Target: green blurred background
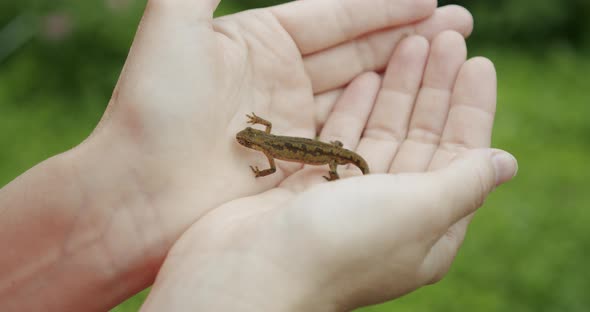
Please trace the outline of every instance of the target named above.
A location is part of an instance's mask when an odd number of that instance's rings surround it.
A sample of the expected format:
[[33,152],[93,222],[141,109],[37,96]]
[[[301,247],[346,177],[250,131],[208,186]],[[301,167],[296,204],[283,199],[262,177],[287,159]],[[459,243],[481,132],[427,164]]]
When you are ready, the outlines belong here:
[[[499,95],[497,116],[493,142],[494,146],[509,150],[519,159],[520,169],[518,177],[491,196],[472,224],[467,238],[450,273],[443,281],[386,304],[368,308],[362,311],[587,311],[590,307],[590,270],[587,263],[590,246],[590,190],[590,172],[588,165],[590,150],[590,84],[587,80],[590,72],[590,0],[479,0],[460,1],[438,1],[442,4],[458,3],[470,9],[476,20],[475,33],[469,41],[470,55],[485,55],[496,63],[499,80]],[[1,1],[0,6],[0,187],[30,167],[48,157],[76,145],[89,134],[102,114],[122,66],[145,3],[139,0],[72,0],[68,1]],[[260,0],[223,0],[218,15],[281,2]],[[119,312],[137,311],[147,292],[143,292],[114,309]]]

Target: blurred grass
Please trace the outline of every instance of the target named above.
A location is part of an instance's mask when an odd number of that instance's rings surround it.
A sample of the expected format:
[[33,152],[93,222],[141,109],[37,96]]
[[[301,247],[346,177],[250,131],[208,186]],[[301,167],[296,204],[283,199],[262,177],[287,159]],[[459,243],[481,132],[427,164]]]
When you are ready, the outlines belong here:
[[[590,65],[587,51],[577,51],[564,46],[532,51],[516,50],[512,47],[479,47],[475,51],[491,58],[496,63],[499,80],[499,94],[494,146],[511,151],[519,160],[519,177],[492,195],[473,221],[466,240],[449,275],[440,283],[424,288],[396,301],[362,310],[369,311],[586,311],[590,305],[590,270],[586,264],[590,242],[590,214],[587,210],[590,206],[588,158],[590,154],[590,94],[587,81]],[[32,42],[0,66],[0,187],[39,162],[77,144],[89,134],[102,114],[118,75],[139,16],[138,10],[132,18],[110,21],[114,26],[100,32],[105,36],[119,27],[128,27],[126,35],[110,39],[113,47],[102,47],[87,39],[78,41],[64,57],[60,48]],[[143,292],[113,310],[119,312],[137,311],[147,293]],[[46,65],[61,57],[77,66],[75,78],[67,77],[69,71],[59,66]],[[50,53],[39,56],[35,51],[40,48],[50,49]],[[220,12],[230,12],[233,8],[225,5]]]

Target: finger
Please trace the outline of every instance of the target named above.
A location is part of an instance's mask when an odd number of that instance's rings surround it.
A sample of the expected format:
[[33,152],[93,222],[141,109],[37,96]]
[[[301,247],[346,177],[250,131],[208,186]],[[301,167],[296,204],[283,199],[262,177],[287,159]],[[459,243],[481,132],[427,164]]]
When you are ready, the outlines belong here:
[[[166,103],[180,109],[170,110],[180,114],[184,113],[180,107],[195,107],[189,103],[193,103],[196,90],[194,86],[195,72],[212,70],[193,60],[205,58],[214,44],[213,39],[214,35],[211,24],[213,11],[220,0],[205,0],[201,1],[185,0],[149,0],[127,59],[117,87],[118,102],[123,103],[143,105],[159,105]],[[211,89],[214,80],[204,82],[203,89]],[[177,97],[178,101],[170,102],[169,94],[186,95]],[[155,89],[168,91],[146,93],[141,91]]]
[[440,142],[450,105],[452,90],[461,66],[465,62],[467,53],[465,41],[461,35],[452,31],[445,31],[434,39],[425,72],[424,77],[411,118],[407,138],[403,141],[390,169],[390,172],[420,172],[426,170]]
[[[328,118],[329,114],[332,110],[337,101],[345,90],[346,86],[327,91],[314,95],[315,111],[315,115],[316,129],[320,132]],[[383,80],[384,74],[383,73],[378,73],[379,77]]]
[[499,150],[481,149],[471,151],[456,160],[449,167],[434,173],[433,179],[438,180],[440,199],[441,204],[427,212],[432,214],[433,220],[439,229],[440,237],[434,241],[430,250],[421,268],[421,275],[424,283],[434,283],[442,279],[449,269],[464,239],[467,227],[476,210],[482,205],[485,198],[495,187],[510,180],[516,175],[518,168],[517,160],[509,153]]
[[428,41],[424,38],[416,36],[412,36],[402,41],[392,56],[383,80],[383,84],[378,96],[361,141],[357,149],[360,154],[366,156],[366,160],[371,164],[372,172],[387,172],[400,143],[406,135],[409,120],[420,84],[429,49]]
[[[142,26],[146,23],[159,22],[150,18],[153,16],[173,15],[177,20],[185,21],[194,24],[195,20],[202,21],[211,21],[213,17],[213,13],[219,4],[220,0],[206,0],[202,1],[184,0],[149,0],[147,5],[145,14],[142,20]],[[145,17],[149,18],[146,21]]]
[[[421,266],[419,275],[422,281],[421,284],[433,284],[441,280],[448,272],[463,242],[465,235],[465,230],[459,233],[452,230],[450,230],[432,245]],[[463,223],[466,230],[467,225],[466,218],[462,218],[458,223]]]
[[271,8],[271,11],[294,40],[302,55],[319,51],[370,32],[389,27],[401,25],[429,16],[436,9],[436,1],[427,0],[304,0],[291,2]]
[[381,78],[375,73],[370,72],[361,75],[353,81],[344,91],[334,106],[320,134],[320,140],[324,142],[338,141],[342,142],[345,148],[351,149],[355,149],[362,133],[374,103],[381,84]]
[[333,107],[342,94],[346,88],[340,88],[332,90],[316,95],[314,100],[315,106],[315,115],[316,129],[322,129],[329,116],[330,112],[331,112]]
[[493,64],[487,59],[478,57],[469,60],[460,69],[451,98],[451,106],[443,132],[440,147],[435,154],[428,168],[432,170],[445,166],[459,152],[469,148],[489,147],[491,143],[491,137],[496,105],[496,74]]
[[[496,104],[496,74],[493,64],[488,60],[481,58],[475,58],[465,63],[460,72],[452,96],[452,107],[445,128],[441,145],[435,154],[429,166],[431,171],[443,167],[449,163],[458,152],[469,148],[490,146],[491,135]],[[433,247],[433,253],[450,252],[456,253],[462,242],[470,222],[475,214],[469,214],[452,225]],[[439,263],[439,272],[448,270],[449,262],[446,266]],[[440,273],[433,281],[441,277]]]
[[457,5],[448,5],[440,7],[436,10],[434,15],[418,23],[414,24],[412,30],[415,34],[419,34],[427,38],[431,39],[435,37],[441,32],[445,30],[453,30],[461,34],[466,38],[470,36],[473,30],[473,17],[469,11],[462,7]]
[[304,60],[305,69],[312,82],[314,93],[318,93],[337,88],[346,84],[361,73],[368,71],[382,71],[387,63],[399,41],[409,35],[415,34],[431,40],[439,33],[445,30],[454,30],[466,36],[471,32],[473,20],[469,12],[459,6],[447,6],[437,9],[431,17],[415,24],[397,28],[385,30],[367,35],[344,43],[326,50],[306,56]]
[[433,172],[423,184],[425,194],[433,194],[433,198],[437,199],[438,204],[430,206],[425,205],[426,213],[432,217],[433,224],[440,229],[441,236],[446,233],[449,228],[463,218],[471,214],[480,207],[487,196],[495,187],[512,179],[517,172],[517,163],[515,158],[507,152],[496,149],[476,149],[464,153],[459,157],[455,159],[446,167]]

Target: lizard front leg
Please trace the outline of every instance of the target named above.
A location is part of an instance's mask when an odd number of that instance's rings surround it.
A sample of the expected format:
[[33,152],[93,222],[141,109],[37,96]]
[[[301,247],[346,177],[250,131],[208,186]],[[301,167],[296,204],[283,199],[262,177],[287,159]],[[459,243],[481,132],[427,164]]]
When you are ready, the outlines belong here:
[[270,134],[272,126],[271,122],[268,121],[258,116],[254,113],[252,111],[252,115],[246,115],[248,118],[249,119],[247,123],[253,124],[260,124],[265,126],[266,127],[265,132],[268,134]]
[[334,160],[329,163],[330,172],[329,170],[329,177],[323,176],[327,181],[331,181],[339,179],[339,176],[337,172],[337,166],[338,164],[336,160]]
[[261,170],[256,166],[257,167],[250,166],[251,170],[255,173],[255,177],[261,177],[266,176],[272,174],[276,172],[276,168],[274,158],[267,152],[263,152],[267,158],[269,162],[270,168],[268,169]]

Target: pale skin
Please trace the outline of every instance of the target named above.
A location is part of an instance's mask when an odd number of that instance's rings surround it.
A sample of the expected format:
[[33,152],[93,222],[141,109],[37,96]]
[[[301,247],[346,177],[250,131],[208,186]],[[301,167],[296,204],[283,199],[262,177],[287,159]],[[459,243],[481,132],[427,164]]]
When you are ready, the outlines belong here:
[[[342,88],[362,72],[384,69],[392,51],[407,34],[423,35],[405,40],[411,52],[422,51],[421,63],[428,50],[426,42],[448,28],[468,36],[472,26],[471,16],[458,6],[434,9],[435,1],[303,0],[272,8],[242,13],[214,20],[210,18],[217,1],[151,0],[105,115],[92,135],[76,148],[39,164],[0,190],[0,268],[0,304],[4,311],[104,311],[152,283],[171,247],[177,242],[144,309],[148,311],[179,304],[183,307],[267,308],[328,307],[338,310],[395,297],[443,276],[464,234],[469,217],[493,186],[511,178],[515,170],[515,160],[497,151],[494,163],[489,150],[475,152],[450,165],[451,159],[465,150],[488,147],[495,104],[495,74],[490,62],[480,59],[464,62],[464,42],[458,33],[445,33],[436,37],[448,53],[437,56],[435,39],[430,52],[433,75],[393,61],[388,68],[403,71],[403,81],[385,77],[381,91],[375,74],[362,75],[343,93]],[[423,172],[444,167],[433,173],[405,175],[376,175],[322,184],[322,171],[277,163],[277,173],[262,182],[254,179],[248,165],[265,160],[241,150],[233,138],[243,125],[243,115],[251,111],[264,112],[274,121],[273,132],[310,138],[319,133],[323,141],[339,140],[365,157],[375,173]],[[402,271],[416,279],[403,285],[370,280],[375,285],[384,285],[382,293],[322,288],[323,283],[346,268],[360,268],[373,264],[349,255],[368,245],[372,252],[394,251],[404,259],[423,259],[421,267]],[[214,286],[223,281],[223,272],[236,272],[230,293],[222,293]],[[298,279],[288,289],[274,285],[299,273],[319,280]],[[332,272],[317,276],[319,266],[337,258]],[[262,291],[234,301],[226,298],[247,289]],[[437,112],[419,119],[419,107]],[[425,215],[448,221],[432,225]],[[355,275],[339,276],[350,281],[367,280]],[[443,197],[437,185],[444,183],[449,188]],[[388,114],[369,114],[371,106]],[[296,258],[296,254],[318,255],[310,259]],[[414,239],[419,229],[421,238],[434,245]],[[239,254],[244,247],[257,254]],[[359,99],[379,94],[376,101]],[[361,231],[378,224],[374,232]],[[325,296],[318,296],[318,288],[326,290]],[[291,273],[286,267],[304,270]],[[239,272],[247,262],[248,271]],[[417,110],[409,117],[408,108]],[[352,40],[366,33],[365,39]],[[474,175],[488,178],[472,180]],[[329,222],[342,219],[341,225]]]
[[205,309],[252,311],[344,311],[397,298],[422,286],[439,281],[447,272],[465,236],[467,225],[488,194],[497,186],[511,179],[516,172],[516,160],[507,152],[484,148],[489,146],[495,108],[496,79],[493,65],[485,58],[467,59],[464,39],[455,32],[444,32],[435,38],[431,46],[425,38],[415,36],[405,39],[395,51],[383,78],[373,73],[363,74],[353,81],[335,104],[320,134],[321,139],[342,139],[345,144],[369,159],[377,174],[359,177],[359,171],[353,168],[347,173],[357,177],[326,183],[321,182],[322,169],[310,166],[298,171],[267,192],[233,201],[223,205],[192,226],[172,248],[142,311]]

